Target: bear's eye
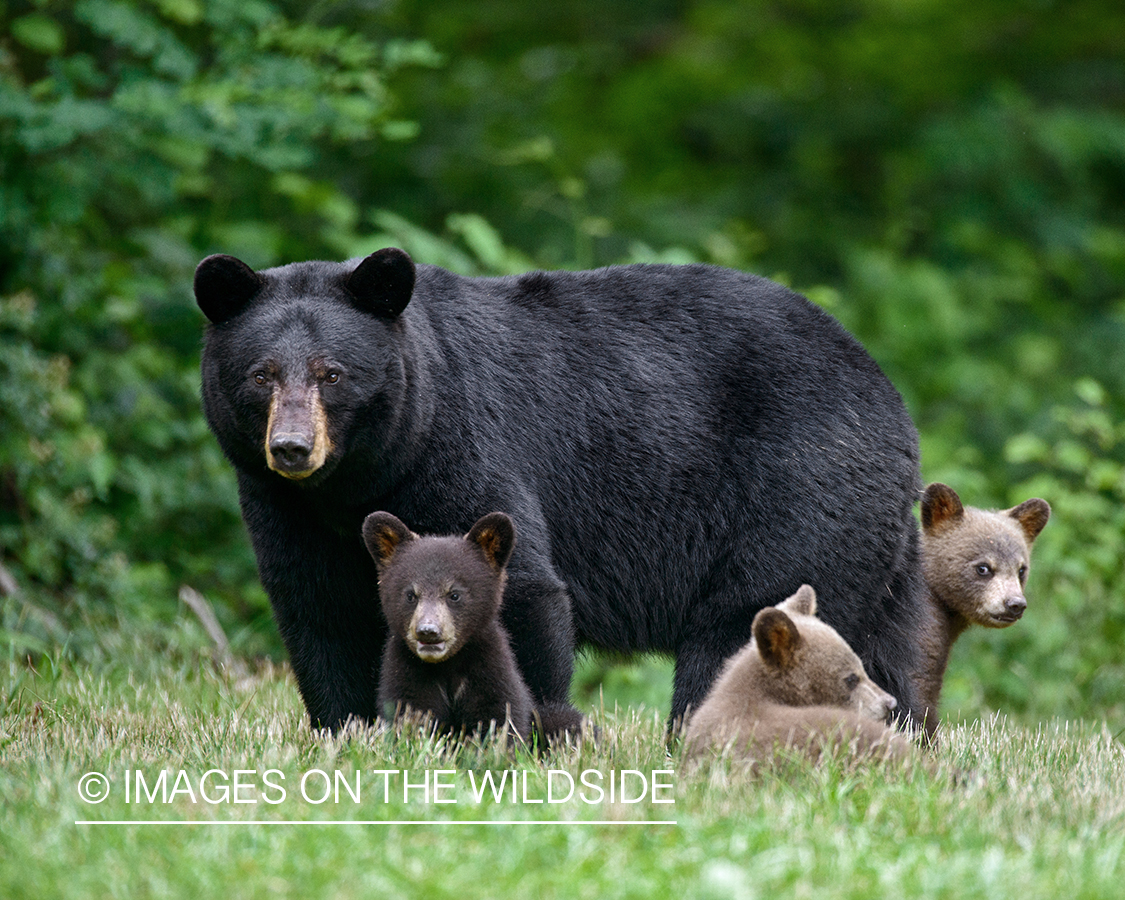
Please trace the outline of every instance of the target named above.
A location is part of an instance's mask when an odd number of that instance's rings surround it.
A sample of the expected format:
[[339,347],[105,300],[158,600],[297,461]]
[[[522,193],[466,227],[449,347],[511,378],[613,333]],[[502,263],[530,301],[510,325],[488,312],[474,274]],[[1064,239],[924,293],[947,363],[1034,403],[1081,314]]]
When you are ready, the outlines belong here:
[[975,571],[981,577],[988,577],[992,575],[992,567],[986,563],[981,563],[976,566]]
[[460,603],[462,596],[460,592],[456,590],[451,590],[448,595],[448,602],[455,604]]
[[325,381],[329,384],[336,384],[340,381],[341,373],[336,370],[329,370],[325,377]]
[[405,596],[406,602],[412,605],[417,605],[419,597],[419,592],[417,588],[413,587],[407,589]]
[[1018,576],[1021,582],[1025,579],[1027,574],[1028,568],[1026,564],[1021,564],[1018,571]]
[[850,691],[854,690],[858,685],[860,681],[860,677],[858,674],[852,673],[845,678],[845,686]]
[[261,370],[254,372],[252,377],[256,384],[260,385],[264,385],[267,380],[267,376],[265,372]]

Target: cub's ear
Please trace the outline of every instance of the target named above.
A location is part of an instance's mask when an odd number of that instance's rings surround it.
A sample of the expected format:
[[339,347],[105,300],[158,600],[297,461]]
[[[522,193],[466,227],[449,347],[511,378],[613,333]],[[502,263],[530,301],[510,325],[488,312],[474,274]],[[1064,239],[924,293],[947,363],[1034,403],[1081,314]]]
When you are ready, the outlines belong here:
[[803,642],[795,624],[786,613],[776,607],[768,607],[758,612],[753,621],[752,631],[760,656],[766,664],[773,668],[785,670],[794,664],[796,652]]
[[811,616],[816,616],[817,601],[814,589],[809,584],[803,584],[796,593],[778,605],[777,608],[790,614],[799,614]]
[[381,571],[387,567],[401,544],[415,539],[416,535],[400,520],[389,512],[373,512],[366,517],[362,529],[363,538],[369,552]]
[[364,258],[346,279],[345,286],[359,307],[380,317],[393,318],[401,314],[411,299],[415,283],[415,265],[407,253],[397,248],[385,248]]
[[218,254],[209,256],[199,263],[195,272],[193,286],[196,299],[201,310],[212,323],[219,324],[228,320],[242,310],[263,285],[262,277],[241,260],[229,255]]
[[476,522],[465,539],[478,545],[492,569],[501,570],[507,565],[515,545],[515,530],[511,518],[502,512],[494,512],[486,515]]
[[1007,511],[1008,515],[1017,520],[1025,535],[1029,544],[1032,543],[1047,523],[1050,516],[1050,506],[1046,501],[1038,498],[1032,498]]
[[925,490],[921,503],[921,519],[924,532],[929,533],[959,521],[964,516],[964,508],[956,492],[950,487],[942,483],[932,483]]

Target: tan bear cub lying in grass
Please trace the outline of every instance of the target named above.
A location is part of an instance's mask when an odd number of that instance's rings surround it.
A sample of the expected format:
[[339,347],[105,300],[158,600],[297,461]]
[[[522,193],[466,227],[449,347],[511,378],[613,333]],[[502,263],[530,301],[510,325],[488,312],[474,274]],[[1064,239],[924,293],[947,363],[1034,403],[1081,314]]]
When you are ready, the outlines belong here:
[[1049,519],[1050,508],[1046,501],[1034,497],[1006,511],[986,510],[963,506],[955,491],[943,483],[933,483],[926,488],[921,504],[923,568],[928,591],[928,622],[922,637],[923,665],[916,679],[917,694],[926,712],[926,734],[932,738],[937,724],[942,683],[953,643],[972,623],[994,628],[1005,628],[1019,620],[1027,607],[1024,588],[1030,563],[1031,546]]
[[877,686],[867,675],[859,658],[836,631],[816,617],[816,596],[812,587],[805,585],[783,603],[760,610],[752,623],[753,639],[729,660],[699,709],[688,720],[683,741],[688,759],[724,750],[734,759],[755,762],[768,762],[779,748],[797,750],[816,760],[828,745],[845,745],[858,756],[905,758],[916,752],[908,739],[884,722],[897,704],[895,698]]

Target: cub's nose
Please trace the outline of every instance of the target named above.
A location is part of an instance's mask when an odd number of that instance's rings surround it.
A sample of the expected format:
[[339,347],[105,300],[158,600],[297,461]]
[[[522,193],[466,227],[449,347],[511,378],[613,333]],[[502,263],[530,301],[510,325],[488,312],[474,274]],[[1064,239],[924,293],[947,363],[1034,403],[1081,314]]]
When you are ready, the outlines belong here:
[[1020,618],[1026,609],[1027,605],[1026,599],[1022,595],[1005,599],[1005,611],[1015,619]]
[[437,643],[441,641],[442,635],[441,630],[437,624],[433,622],[420,622],[415,630],[416,636],[419,641],[423,643]]

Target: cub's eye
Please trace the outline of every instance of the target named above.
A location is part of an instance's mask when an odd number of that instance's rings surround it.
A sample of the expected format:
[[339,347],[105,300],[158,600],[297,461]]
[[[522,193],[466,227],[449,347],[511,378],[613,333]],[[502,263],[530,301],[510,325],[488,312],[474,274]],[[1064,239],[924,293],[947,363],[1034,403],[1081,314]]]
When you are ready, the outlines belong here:
[[985,563],[980,563],[975,568],[976,573],[981,577],[990,577],[993,573],[991,566]]
[[1028,568],[1026,564],[1019,566],[1018,575],[1021,581],[1027,576]]
[[329,370],[325,377],[325,381],[329,384],[336,384],[340,381],[341,375],[339,371],[333,370]]
[[860,677],[858,674],[852,673],[845,678],[845,685],[849,691],[854,690],[860,682]]
[[419,599],[420,594],[417,588],[412,587],[406,590],[405,598],[408,603],[412,605],[416,605]]
[[449,593],[447,598],[450,603],[456,604],[461,602],[462,596],[460,592],[456,590],[454,590]]
[[261,385],[266,384],[267,380],[267,374],[263,371],[259,370],[254,373],[252,377],[256,384]]

